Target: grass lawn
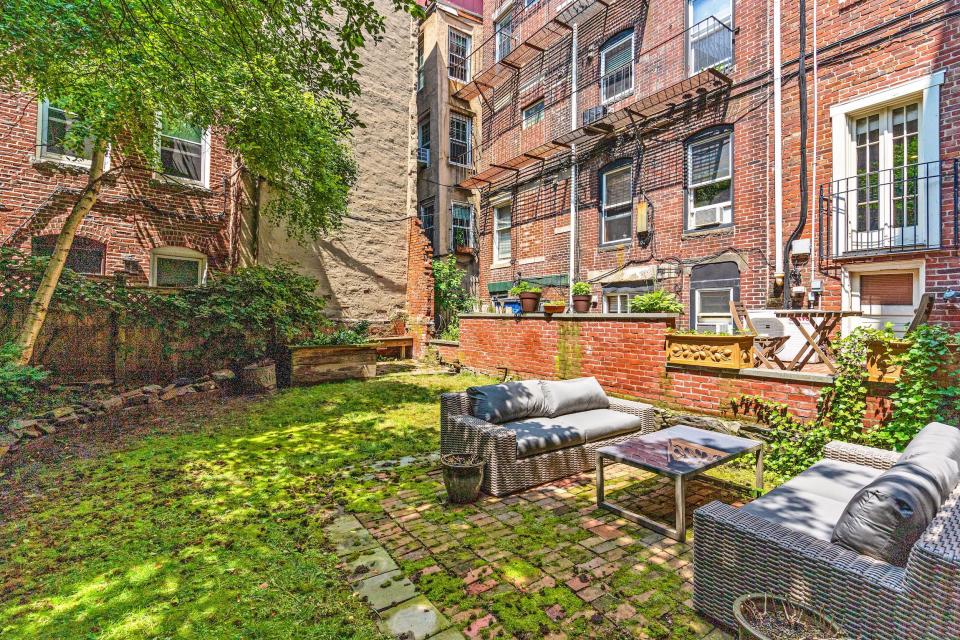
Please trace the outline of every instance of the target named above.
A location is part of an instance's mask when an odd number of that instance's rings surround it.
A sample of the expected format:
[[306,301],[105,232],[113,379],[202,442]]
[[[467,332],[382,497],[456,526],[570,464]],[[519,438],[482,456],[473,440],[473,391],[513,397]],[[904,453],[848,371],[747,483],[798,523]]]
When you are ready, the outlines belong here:
[[[85,459],[40,462],[28,492],[0,512],[0,636],[6,639],[287,638],[338,640],[381,637],[366,607],[350,595],[337,570],[335,557],[324,549],[321,527],[338,504],[360,512],[377,512],[381,500],[396,495],[398,483],[416,492],[415,470],[396,472],[389,481],[365,479],[364,463],[437,451],[439,444],[439,393],[479,383],[480,377],[460,376],[390,376],[373,381],[330,384],[293,390],[256,403],[237,403],[234,410],[193,415],[186,409],[175,428],[127,440],[120,449],[92,454]],[[19,478],[4,477],[0,490],[5,493]]]

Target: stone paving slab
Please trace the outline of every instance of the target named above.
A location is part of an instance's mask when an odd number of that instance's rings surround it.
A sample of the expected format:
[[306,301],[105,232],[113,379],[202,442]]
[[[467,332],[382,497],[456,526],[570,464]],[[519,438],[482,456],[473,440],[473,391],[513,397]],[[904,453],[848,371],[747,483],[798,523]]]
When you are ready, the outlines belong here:
[[416,587],[408,580],[399,569],[391,572],[368,578],[359,582],[354,585],[354,591],[359,597],[370,605],[374,610],[379,612],[397,605],[414,598],[417,594]]
[[398,566],[386,550],[379,546],[360,552],[356,557],[343,563],[350,580],[367,578],[397,570]]
[[383,632],[393,636],[402,636],[416,640],[425,640],[449,628],[450,622],[428,599],[422,596],[418,596],[386,611],[382,612],[379,626]]
[[345,515],[337,518],[324,529],[329,541],[334,545],[336,554],[341,557],[371,549],[379,546],[376,540],[353,515]]

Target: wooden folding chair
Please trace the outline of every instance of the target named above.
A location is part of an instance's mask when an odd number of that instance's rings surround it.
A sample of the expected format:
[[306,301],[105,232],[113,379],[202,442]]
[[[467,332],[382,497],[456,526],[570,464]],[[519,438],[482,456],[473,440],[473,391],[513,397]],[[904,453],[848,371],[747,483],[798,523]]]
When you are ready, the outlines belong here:
[[907,330],[908,334],[927,322],[931,313],[935,299],[935,294],[931,293],[924,293],[921,297],[916,313]]
[[743,303],[739,301],[730,300],[730,311],[737,329],[742,333],[750,333],[754,335],[754,353],[759,364],[769,368],[774,368],[773,364],[783,370],[787,368],[785,364],[777,355],[789,339],[789,336],[772,336],[765,334],[760,334],[753,323]]

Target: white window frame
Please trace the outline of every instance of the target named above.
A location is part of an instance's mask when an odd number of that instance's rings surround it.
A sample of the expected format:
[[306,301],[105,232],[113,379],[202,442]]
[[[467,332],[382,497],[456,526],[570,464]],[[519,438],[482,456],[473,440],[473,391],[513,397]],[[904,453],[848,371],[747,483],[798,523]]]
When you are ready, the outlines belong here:
[[[732,224],[733,216],[734,167],[733,130],[724,130],[703,138],[688,142],[686,146],[686,156],[687,168],[686,183],[687,217],[686,230],[690,231]],[[723,138],[729,139],[729,151],[728,174],[721,176],[717,176],[712,179],[695,183],[693,181],[693,152],[695,147],[714,142]],[[698,207],[694,207],[694,189],[728,179],[730,180],[730,199],[725,202]],[[720,209],[720,215],[719,222],[700,226],[695,225],[695,214],[710,209]]]
[[[419,151],[425,149],[427,150],[427,158],[426,165],[430,166],[432,160],[430,151],[431,149],[432,137],[432,133],[430,125],[430,117],[429,114],[418,122],[417,134],[418,140],[418,160],[419,158]],[[424,142],[424,130],[427,134],[426,145]]]
[[[210,181],[211,135],[211,130],[208,126],[203,132],[201,136],[201,178],[197,180],[176,176],[169,175],[162,170],[155,171],[153,175],[155,179],[161,180],[169,183],[181,185],[189,185],[208,189]],[[159,160],[163,135],[162,130],[162,122],[158,113],[157,127],[155,139],[155,150]]]
[[[903,321],[904,327],[895,327],[897,333],[902,334],[904,328],[908,326],[925,291],[926,275],[926,261],[922,258],[912,260],[849,264],[844,266],[841,275],[842,310],[863,312],[863,316],[843,318],[841,328],[843,335],[848,335],[855,327],[864,325],[882,328],[891,316],[899,316]],[[860,288],[859,277],[863,274],[903,273],[910,272],[914,275],[913,286],[913,303],[908,309],[906,305],[878,305],[885,308],[864,310],[860,300]]]
[[[38,111],[36,153],[36,161],[51,161],[58,164],[81,168],[88,168],[92,165],[89,159],[51,152],[47,148],[48,121],[50,104],[48,98],[38,102]],[[104,161],[104,170],[110,170],[110,147],[108,146]]]
[[[506,11],[503,16],[497,17],[494,21],[495,43],[495,62],[498,62],[508,55],[513,49],[513,18],[512,11]],[[502,23],[510,22],[510,33],[506,36],[511,45],[508,51],[502,51],[502,42],[501,37]]]
[[[508,263],[512,258],[512,205],[508,202],[493,207],[493,257],[494,265],[498,266],[502,263]],[[508,248],[506,256],[500,253],[500,240],[504,230],[507,230],[511,237],[511,246]],[[507,224],[503,225],[500,220],[500,216],[505,209],[507,216]]]
[[[833,184],[843,186],[855,172],[856,163],[854,129],[856,118],[872,111],[918,101],[920,105],[919,120],[919,148],[918,161],[921,165],[940,160],[940,87],[945,81],[945,71],[938,72],[850,101],[833,106],[830,110],[832,124]],[[920,195],[925,201],[919,206],[918,227],[926,226],[925,237],[921,240],[928,246],[939,246],[941,238],[941,225],[928,222],[927,216],[934,216],[940,220],[940,180],[932,179],[927,181],[926,189],[920,189]],[[842,255],[850,249],[850,228],[840,229],[842,215],[833,216],[833,252],[837,255]],[[847,203],[835,199],[830,206],[847,211],[847,220],[855,222],[855,208],[849,208]]]
[[[600,187],[601,208],[600,223],[600,245],[611,245],[627,243],[631,243],[633,224],[632,220],[633,210],[633,167],[631,162],[605,171],[601,174]],[[626,171],[630,177],[629,197],[627,201],[611,204],[607,202],[606,188],[608,176]],[[630,226],[631,232],[624,238],[613,240],[606,240],[606,221],[618,219],[628,216],[631,220]],[[611,215],[607,215],[607,209],[626,207],[625,211]]]
[[[600,50],[600,88],[602,104],[609,104],[623,99],[633,93],[634,89],[634,65],[635,47],[634,33],[630,32],[622,37],[608,43]],[[629,64],[619,68],[631,67],[630,86],[617,94],[608,97],[603,95],[604,92],[603,81],[608,72],[606,68],[606,58],[609,51],[619,46],[628,39],[630,43],[630,60]]]
[[[471,71],[472,37],[471,35],[453,27],[448,27],[447,42],[447,58],[447,67],[448,77],[453,80],[459,82],[466,83],[470,82],[472,75]],[[464,58],[464,78],[459,78],[451,74],[450,70],[452,66],[451,61],[452,52],[450,50],[453,33],[463,37],[466,42]]]
[[425,53],[424,34],[422,31],[418,34],[417,53],[417,90],[418,92],[424,89],[425,85]]
[[[702,71],[713,66],[729,64],[733,61],[733,36],[732,32],[733,26],[734,4],[734,0],[728,0],[729,10],[729,15],[725,20],[715,15],[710,16],[694,23],[694,0],[687,0],[687,20],[688,28],[686,38],[686,53],[688,61],[689,76],[693,76]],[[711,18],[715,18],[717,22],[726,26],[731,30],[730,35],[731,39],[730,56],[723,60],[715,62],[713,65],[696,68],[694,64],[693,46],[694,40],[691,39],[691,29]],[[698,41],[710,36],[701,36]],[[715,28],[719,30],[720,26]]]
[[449,136],[448,153],[448,162],[454,166],[468,167],[472,166],[472,117],[455,112],[451,112],[450,117],[451,126],[454,120],[459,120],[466,123],[466,140],[465,142],[467,154],[470,158],[470,162],[467,163],[455,161],[454,156],[450,147],[453,143],[454,139],[452,135]]
[[[733,318],[728,309],[726,313],[702,313],[701,294],[705,292],[713,293],[718,292],[726,292],[728,295],[728,302],[734,299],[734,290],[730,287],[706,287],[694,289],[696,313],[694,319],[694,326],[695,330],[700,330],[701,324],[714,326],[721,324],[725,325],[723,330],[709,329],[717,333],[733,333],[734,327]],[[701,316],[706,316],[709,318],[718,320],[726,318],[726,322],[705,322],[701,323]]]
[[[522,114],[522,128],[525,129],[540,123],[544,121],[545,117],[545,104],[543,99],[540,99],[524,108]],[[539,107],[539,113],[534,118],[528,119],[528,112],[538,107]]]
[[185,261],[193,261],[197,263],[198,271],[198,285],[206,284],[208,264],[208,260],[206,255],[198,251],[186,247],[172,246],[157,247],[151,251],[150,262],[150,273],[149,282],[150,286],[157,287],[157,266],[158,258]]
[[[629,309],[631,298],[639,294],[621,293],[603,294],[603,309],[604,313],[629,313]],[[611,309],[611,299],[617,299],[617,309]]]
[[457,250],[456,239],[456,230],[465,228],[461,225],[457,225],[458,218],[454,212],[457,208],[465,209],[469,212],[467,232],[467,247],[474,248],[474,212],[473,207],[469,202],[455,201],[451,203],[450,211],[451,217],[451,231],[450,242],[451,250]]

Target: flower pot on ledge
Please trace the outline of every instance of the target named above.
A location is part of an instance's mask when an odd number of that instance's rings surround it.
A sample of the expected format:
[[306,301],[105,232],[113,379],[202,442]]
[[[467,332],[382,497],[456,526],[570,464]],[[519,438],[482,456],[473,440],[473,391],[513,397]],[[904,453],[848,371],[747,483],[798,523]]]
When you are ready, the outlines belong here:
[[739,335],[680,333],[671,333],[666,336],[666,355],[668,364],[739,370],[753,367],[752,356],[754,335]]
[[573,295],[573,305],[575,313],[589,313],[592,302],[592,295]]
[[522,312],[527,313],[533,313],[537,311],[541,296],[541,292],[522,292],[518,294],[520,300]]

